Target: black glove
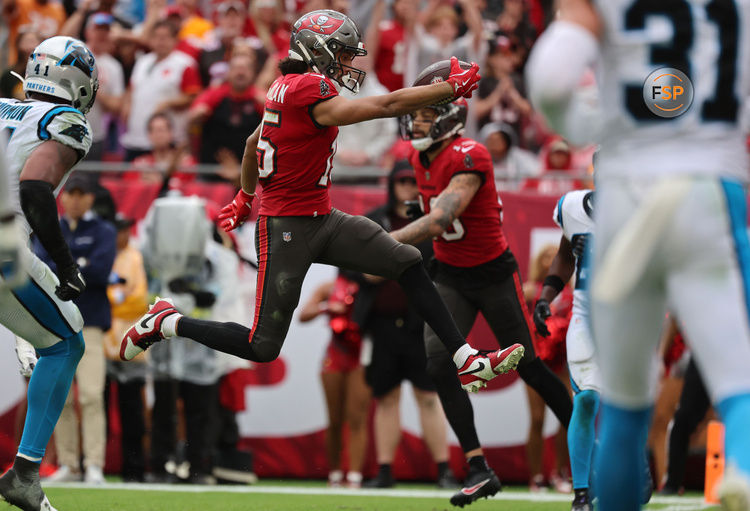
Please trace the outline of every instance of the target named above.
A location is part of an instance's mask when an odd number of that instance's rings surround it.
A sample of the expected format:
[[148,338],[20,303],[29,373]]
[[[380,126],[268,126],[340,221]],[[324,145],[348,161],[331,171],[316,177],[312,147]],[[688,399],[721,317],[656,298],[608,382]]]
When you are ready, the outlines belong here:
[[408,218],[411,220],[415,220],[422,217],[424,213],[421,208],[420,204],[418,200],[413,200],[411,201],[405,201],[405,204],[407,207],[406,213]]
[[85,290],[86,285],[80,270],[76,264],[73,264],[62,269],[58,268],[58,276],[60,283],[54,291],[58,298],[64,301],[69,301],[78,297]]
[[575,257],[579,259],[582,257],[586,250],[587,245],[591,234],[579,234],[575,236],[572,241],[572,251]]
[[544,337],[548,337],[550,333],[546,325],[546,319],[551,316],[551,311],[549,302],[545,299],[541,299],[537,301],[534,310],[533,319],[538,333]]

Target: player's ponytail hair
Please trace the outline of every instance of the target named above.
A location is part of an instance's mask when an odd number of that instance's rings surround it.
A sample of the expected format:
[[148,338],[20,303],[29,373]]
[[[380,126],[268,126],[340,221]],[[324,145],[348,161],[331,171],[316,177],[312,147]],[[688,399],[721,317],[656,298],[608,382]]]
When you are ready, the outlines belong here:
[[293,59],[289,57],[286,57],[279,62],[278,67],[282,75],[293,74],[302,74],[307,73],[309,69],[308,65],[304,61]]

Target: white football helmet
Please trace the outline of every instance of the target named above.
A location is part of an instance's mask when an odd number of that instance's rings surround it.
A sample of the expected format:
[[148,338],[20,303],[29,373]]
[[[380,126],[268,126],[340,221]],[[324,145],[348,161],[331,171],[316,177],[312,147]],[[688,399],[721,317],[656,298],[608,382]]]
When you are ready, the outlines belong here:
[[37,46],[31,54],[27,63],[23,88],[27,96],[34,92],[56,97],[70,102],[72,106],[85,114],[93,106],[99,85],[98,80],[98,74],[93,54],[83,42],[74,38],[63,36],[55,36],[45,40]]

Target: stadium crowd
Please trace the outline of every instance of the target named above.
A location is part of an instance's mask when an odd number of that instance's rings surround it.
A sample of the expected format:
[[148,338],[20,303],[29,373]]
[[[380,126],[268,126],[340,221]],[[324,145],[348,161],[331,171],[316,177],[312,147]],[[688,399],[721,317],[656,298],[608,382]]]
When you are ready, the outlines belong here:
[[[575,147],[548,129],[527,98],[523,71],[531,46],[553,16],[548,0],[252,0],[175,0],[2,0],[0,96],[23,98],[23,89],[14,74],[23,74],[29,54],[41,40],[54,35],[68,35],[85,41],[97,58],[100,86],[96,103],[89,115],[94,143],[86,162],[93,171],[99,161],[109,177],[127,182],[159,183],[161,194],[139,232],[142,254],[128,239],[133,221],[117,215],[97,179],[81,178],[68,184],[70,194],[92,196],[92,209],[115,224],[106,240],[111,267],[103,281],[112,309],[112,318],[92,323],[98,331],[112,329],[99,343],[98,363],[78,369],[98,372],[101,380],[91,408],[80,391],[84,452],[86,481],[102,482],[103,455],[104,359],[107,355],[108,405],[122,421],[122,477],[143,482],[148,467],[153,481],[215,482],[217,465],[252,473],[250,456],[235,449],[238,435],[233,406],[219,393],[237,364],[187,340],[176,349],[153,349],[140,363],[123,365],[107,347],[107,336],[119,340],[125,327],[146,310],[149,293],[169,292],[183,296],[195,316],[215,319],[215,302],[226,301],[232,278],[219,275],[217,269],[233,268],[238,274],[252,270],[233,249],[237,242],[207,220],[204,231],[184,234],[194,240],[194,254],[162,254],[147,241],[158,227],[159,208],[192,208],[191,204],[170,205],[169,189],[196,182],[238,184],[245,139],[261,123],[265,93],[278,74],[277,62],[288,54],[291,22],[304,12],[325,7],[348,13],[360,26],[369,55],[357,58],[357,65],[369,73],[360,94],[374,95],[408,86],[427,64],[454,56],[481,64],[482,81],[470,104],[466,135],[486,145],[492,158],[498,191],[524,191],[555,196],[590,185],[593,147]],[[349,298],[372,283],[351,284],[342,276],[313,299],[311,316],[328,313],[334,338],[327,357],[354,360],[353,367],[324,368],[324,381],[333,431],[327,437],[332,484],[361,485],[362,473],[342,474],[339,461],[342,422],[350,421],[349,440],[361,442],[373,378],[358,366],[360,332],[350,332]],[[353,177],[394,176],[417,183],[403,167],[408,142],[399,139],[397,121],[382,119],[341,128],[334,165]],[[667,479],[666,429],[681,396],[679,380],[689,360],[677,347],[664,348],[668,370],[652,433],[656,481]],[[569,491],[564,431],[555,470],[544,476],[541,461],[544,401],[529,388],[532,415],[528,451],[531,489]],[[571,304],[559,304],[552,337],[536,340],[540,357],[565,381],[564,341]],[[78,464],[78,433],[66,431],[72,445],[61,445],[60,423],[56,436],[59,470],[50,477],[66,481],[84,477]],[[436,428],[423,424],[443,485],[454,482],[446,463],[444,424]],[[399,404],[395,383],[374,390],[380,414]],[[531,309],[546,273],[539,267],[523,289]],[[427,418],[437,405],[432,387],[417,387],[419,404]],[[394,455],[385,448],[375,486],[393,485],[389,465]],[[170,274],[159,262],[192,255],[199,261]],[[155,399],[150,417],[140,396],[147,378],[154,382]],[[185,431],[177,431],[176,396],[182,397]],[[679,492],[685,474],[670,475],[668,491]],[[344,380],[358,391],[351,404],[341,394]],[[352,461],[347,466],[362,467],[362,445]],[[144,454],[143,440],[150,429],[151,454]],[[184,454],[176,448],[177,436],[187,439]],[[250,311],[251,296],[234,300]],[[392,430],[377,437],[398,442]],[[353,353],[335,354],[336,342]],[[93,428],[86,428],[88,413],[95,416]],[[212,221],[217,213],[201,204]],[[93,335],[84,330],[87,347]],[[390,427],[384,414],[380,428]]]
[[[245,137],[260,123],[265,92],[278,75],[277,62],[288,53],[291,23],[303,12],[326,7],[348,13],[362,30],[368,55],[358,58],[358,66],[369,72],[360,95],[373,95],[411,85],[418,72],[428,64],[455,55],[464,60],[480,63],[482,78],[477,96],[472,100],[466,133],[489,146],[495,166],[495,175],[501,189],[522,189],[558,194],[574,187],[590,165],[592,148],[575,148],[549,131],[525,97],[523,68],[532,44],[551,18],[551,2],[543,0],[395,0],[371,0],[352,2],[345,0],[261,0],[239,1],[179,0],[171,4],[163,0],[64,0],[3,0],[0,37],[7,39],[0,52],[0,97],[24,97],[21,84],[12,72],[23,75],[28,54],[42,39],[59,34],[83,39],[96,55],[100,84],[96,103],[90,115],[94,144],[86,162],[121,162],[122,178],[152,181],[175,165],[177,181],[195,178],[195,164],[213,165],[197,175],[199,180],[237,183]],[[334,163],[342,173],[384,177],[404,152],[396,121],[384,119],[342,128]]]

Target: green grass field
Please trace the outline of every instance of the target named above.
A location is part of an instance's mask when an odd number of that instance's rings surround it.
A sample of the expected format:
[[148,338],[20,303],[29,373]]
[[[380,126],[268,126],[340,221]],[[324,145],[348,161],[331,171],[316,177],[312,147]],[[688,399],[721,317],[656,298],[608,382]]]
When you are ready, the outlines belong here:
[[[47,486],[46,490],[52,504],[60,511],[208,511],[213,510],[232,511],[446,511],[458,509],[449,504],[448,499],[451,493],[424,485],[400,485],[396,490],[335,490],[326,488],[322,483],[265,481],[255,486],[247,487],[212,487],[108,484],[102,488],[94,489],[80,485],[68,486]],[[531,494],[521,488],[509,488],[494,498],[479,501],[464,509],[475,511],[566,511],[570,509],[569,496],[557,494]],[[686,511],[704,509],[719,509],[704,505],[697,494],[676,498],[656,498],[647,510]]]

